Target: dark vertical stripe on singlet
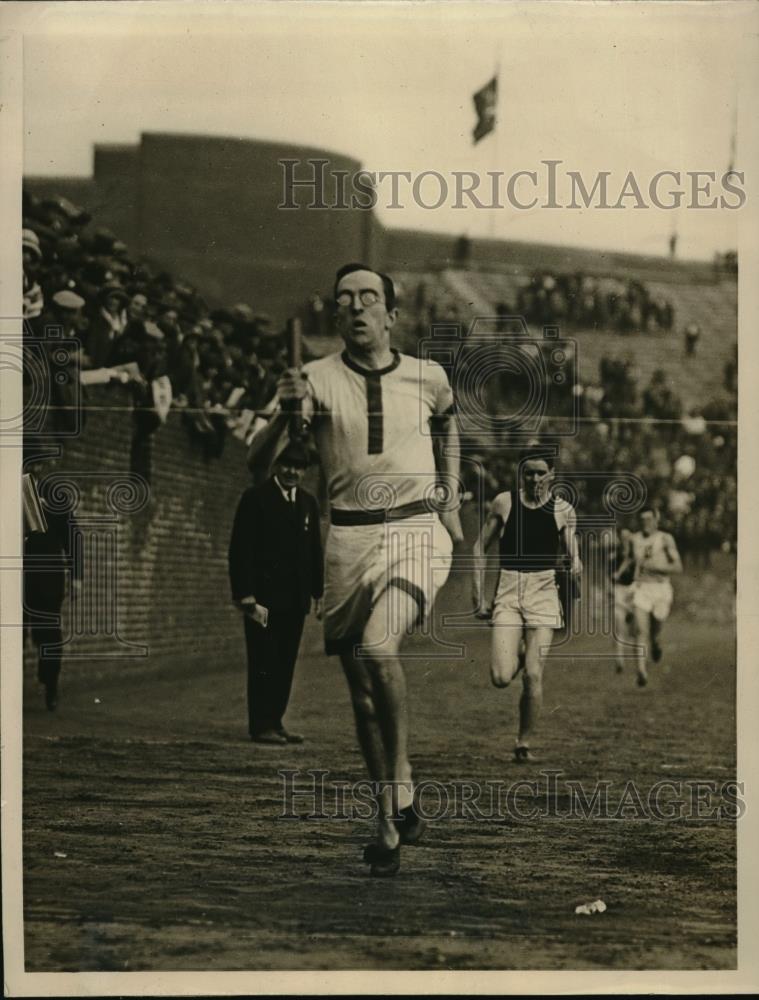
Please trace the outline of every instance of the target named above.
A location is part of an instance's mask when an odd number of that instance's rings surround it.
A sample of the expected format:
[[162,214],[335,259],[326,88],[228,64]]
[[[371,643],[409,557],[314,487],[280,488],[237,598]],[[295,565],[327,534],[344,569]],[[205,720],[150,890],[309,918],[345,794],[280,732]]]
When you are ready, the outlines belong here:
[[393,359],[390,364],[381,369],[366,369],[354,362],[345,350],[341,355],[342,361],[351,369],[364,377],[366,386],[368,429],[368,439],[367,446],[369,454],[381,454],[384,446],[383,406],[381,377],[395,370],[401,364],[401,354],[396,350],[391,348]]
[[381,377],[378,373],[364,374],[366,385],[368,424],[368,454],[381,454],[383,450],[383,401]]

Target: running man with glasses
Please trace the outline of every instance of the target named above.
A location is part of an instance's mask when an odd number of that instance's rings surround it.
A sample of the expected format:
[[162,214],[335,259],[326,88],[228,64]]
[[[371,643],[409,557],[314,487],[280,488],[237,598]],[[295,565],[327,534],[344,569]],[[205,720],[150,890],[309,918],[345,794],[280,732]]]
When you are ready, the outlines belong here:
[[394,875],[400,868],[400,844],[417,842],[424,824],[414,807],[412,768],[409,760],[406,682],[400,655],[402,640],[429,613],[450,569],[453,544],[463,539],[457,498],[440,509],[436,500],[441,483],[458,498],[458,434],[452,411],[454,396],[442,366],[401,354],[390,346],[390,335],[398,314],[393,280],[363,264],[348,264],[338,270],[335,281],[336,324],[345,346],[343,351],[306,364],[301,371],[290,369],[279,378],[277,393],[283,406],[251,444],[250,468],[265,469],[278,450],[288,425],[288,403],[298,400],[310,426],[326,479],[330,506],[330,529],[326,547],[326,575],[323,611],[326,653],[339,655],[351,694],[358,739],[371,780],[377,783],[378,822],[376,840],[363,852],[374,876]]

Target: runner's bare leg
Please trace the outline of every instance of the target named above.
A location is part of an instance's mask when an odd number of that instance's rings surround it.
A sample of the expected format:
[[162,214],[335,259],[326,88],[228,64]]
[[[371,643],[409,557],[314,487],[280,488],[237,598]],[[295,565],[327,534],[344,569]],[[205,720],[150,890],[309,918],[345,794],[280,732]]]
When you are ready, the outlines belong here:
[[526,660],[523,681],[523,688],[519,708],[520,723],[517,745],[527,747],[538,720],[542,706],[542,679],[544,660],[541,651],[545,654],[550,646],[554,635],[554,629],[547,627],[527,627],[525,631]]
[[357,659],[352,649],[341,653],[340,658],[350,692],[358,740],[367,768],[370,780],[377,783],[387,781],[388,777],[384,745],[375,707],[372,676],[364,659]]
[[620,603],[615,603],[614,610],[614,634],[617,672],[621,673],[624,669],[625,657],[625,652],[629,650],[631,639],[631,630],[627,620],[628,610]]
[[494,686],[500,688],[508,686],[518,672],[520,644],[523,636],[523,629],[522,625],[500,624],[494,624],[491,628],[491,681]]
[[650,643],[650,615],[648,611],[635,607],[635,631],[638,648],[637,668],[639,677],[647,677],[647,659]]
[[652,614],[650,618],[650,636],[652,645],[658,642],[659,640],[663,623],[660,621]]
[[398,812],[398,783],[402,783],[410,790],[412,775],[408,754],[408,712],[405,674],[399,656],[401,643],[406,635],[411,631],[419,616],[419,607],[413,597],[391,585],[380,595],[372,610],[364,632],[365,662],[372,680],[373,700],[385,753],[385,766],[387,779],[394,784],[383,789],[379,798],[379,843],[386,847],[394,847],[400,838],[392,819]]

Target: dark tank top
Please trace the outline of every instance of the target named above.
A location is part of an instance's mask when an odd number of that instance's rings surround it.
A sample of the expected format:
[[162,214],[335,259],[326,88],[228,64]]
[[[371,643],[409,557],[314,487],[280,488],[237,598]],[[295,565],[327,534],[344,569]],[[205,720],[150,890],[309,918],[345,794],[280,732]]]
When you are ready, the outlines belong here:
[[522,572],[535,572],[556,569],[560,550],[560,533],[555,520],[555,500],[552,496],[540,507],[534,509],[525,506],[521,501],[518,491],[511,491],[511,509],[500,540],[500,565],[502,569],[516,570]]

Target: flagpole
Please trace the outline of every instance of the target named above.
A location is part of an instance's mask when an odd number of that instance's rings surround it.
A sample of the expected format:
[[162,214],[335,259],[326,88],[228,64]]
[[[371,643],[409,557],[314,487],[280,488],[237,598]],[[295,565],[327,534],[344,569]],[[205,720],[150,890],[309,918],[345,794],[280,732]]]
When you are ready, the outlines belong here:
[[736,161],[737,145],[737,120],[738,116],[737,95],[736,97],[733,109],[730,143],[730,149],[728,169],[728,173],[734,171]]
[[[496,49],[495,64],[496,95],[494,136],[493,151],[494,163],[493,167],[494,171],[498,171],[500,164],[499,131],[500,117],[500,88],[501,50],[500,51],[500,43]],[[499,209],[491,208],[490,227],[490,239],[496,239],[496,220]]]
[[676,209],[672,217],[672,225],[669,240],[669,255],[670,259],[675,259],[677,255],[677,244],[680,235],[679,230],[678,210]]

